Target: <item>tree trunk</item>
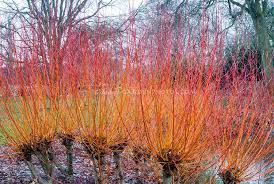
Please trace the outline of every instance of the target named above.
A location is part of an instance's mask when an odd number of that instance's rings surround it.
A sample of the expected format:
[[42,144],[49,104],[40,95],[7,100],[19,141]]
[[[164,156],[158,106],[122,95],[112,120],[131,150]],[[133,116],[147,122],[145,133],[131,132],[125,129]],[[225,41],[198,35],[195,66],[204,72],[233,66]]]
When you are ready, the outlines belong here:
[[34,179],[37,179],[37,182],[40,184],[48,184],[48,182],[42,178],[40,177],[39,173],[36,169],[31,161],[26,160],[25,162],[30,170],[32,175]]
[[115,165],[115,170],[116,170],[118,174],[119,182],[117,183],[122,184],[124,183],[124,178],[123,173],[121,167],[121,159],[120,161],[121,157],[121,152],[115,152],[114,150],[113,154],[113,158]]
[[162,176],[163,184],[172,184],[173,177],[169,170],[163,169],[162,174]]
[[252,16],[252,19],[256,33],[257,37],[258,45],[262,56],[262,65],[264,70],[266,74],[267,79],[270,79],[271,75],[271,74],[273,71],[273,63],[271,53],[270,40],[267,29],[266,22],[264,15],[262,14],[257,13],[256,16]]
[[65,144],[66,149],[67,161],[67,174],[70,181],[73,181],[73,172],[74,174],[73,169],[73,150],[72,145],[73,147],[73,141],[71,140],[70,139],[66,145]]

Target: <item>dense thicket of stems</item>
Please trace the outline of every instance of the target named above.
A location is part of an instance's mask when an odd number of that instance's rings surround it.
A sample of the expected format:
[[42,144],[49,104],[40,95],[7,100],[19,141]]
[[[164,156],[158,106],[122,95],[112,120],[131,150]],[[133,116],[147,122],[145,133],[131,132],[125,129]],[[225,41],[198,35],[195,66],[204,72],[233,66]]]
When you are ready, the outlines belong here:
[[[91,170],[98,184],[109,182],[106,171],[107,157],[112,153],[120,184],[124,181],[123,170],[121,166],[122,152],[126,150],[133,150],[136,164],[142,160],[151,162],[161,170],[163,183],[168,184],[180,176],[188,183],[191,179],[210,169],[217,173],[225,183],[235,183],[249,180],[259,175],[259,171],[254,171],[257,165],[263,163],[263,172],[268,173],[270,161],[262,162],[274,148],[272,133],[271,116],[272,98],[262,77],[261,81],[256,80],[256,72],[250,72],[250,67],[238,68],[238,64],[232,64],[229,71],[223,73],[223,38],[217,34],[209,38],[209,28],[205,20],[199,31],[193,33],[189,30],[180,34],[188,34],[187,40],[175,36],[171,25],[166,20],[159,28],[157,34],[151,35],[146,31],[138,38],[133,23],[125,39],[122,35],[120,40],[101,41],[100,27],[91,33],[95,36],[90,38],[90,32],[84,29],[79,32],[73,28],[62,51],[54,49],[58,45],[52,45],[48,51],[38,42],[32,42],[43,54],[21,48],[14,53],[15,65],[6,73],[1,73],[1,102],[6,118],[0,124],[0,129],[4,136],[7,144],[17,153],[27,156],[25,149],[38,157],[49,182],[53,182],[54,165],[60,168],[56,162],[51,146],[60,136],[66,152],[66,175],[73,178],[73,144],[77,142],[83,145],[92,163]],[[25,157],[26,162],[35,177],[43,183],[29,158]],[[136,169],[136,176],[140,177],[140,170]],[[200,40],[195,40],[195,35]]]

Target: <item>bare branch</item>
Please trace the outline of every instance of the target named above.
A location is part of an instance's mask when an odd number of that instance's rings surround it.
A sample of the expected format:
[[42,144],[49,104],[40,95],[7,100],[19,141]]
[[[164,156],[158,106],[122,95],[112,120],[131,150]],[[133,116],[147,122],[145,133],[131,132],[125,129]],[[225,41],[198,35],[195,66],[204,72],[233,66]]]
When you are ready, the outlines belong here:
[[232,4],[237,6],[241,8],[241,9],[246,11],[247,13],[251,14],[251,10],[250,12],[249,8],[246,7],[246,3],[244,4],[242,4],[236,1],[232,0],[228,0],[229,5],[231,2]]

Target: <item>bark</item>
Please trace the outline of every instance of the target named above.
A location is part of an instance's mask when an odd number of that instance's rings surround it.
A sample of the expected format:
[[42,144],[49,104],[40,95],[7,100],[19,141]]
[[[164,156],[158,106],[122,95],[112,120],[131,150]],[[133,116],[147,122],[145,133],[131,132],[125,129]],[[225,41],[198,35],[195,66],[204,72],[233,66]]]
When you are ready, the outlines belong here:
[[67,173],[69,176],[73,175],[73,155],[72,144],[70,145],[66,145],[67,161]]
[[91,156],[91,160],[93,165],[93,170],[96,183],[97,182],[98,182],[99,179],[98,178],[97,166],[96,161],[94,157],[95,156]]
[[93,165],[93,169],[95,176],[96,184],[103,184],[105,183],[105,179],[104,175],[105,171],[105,160],[103,156],[101,158],[101,156],[96,158],[95,156],[91,156],[91,158]]
[[25,162],[30,170],[33,177],[33,178],[37,179],[38,183],[41,184],[48,184],[48,182],[40,177],[39,173],[35,168],[31,161],[25,161]]
[[246,10],[251,17],[252,19],[254,28],[256,33],[258,45],[261,52],[262,58],[262,65],[266,74],[267,79],[271,79],[271,75],[273,71],[273,65],[271,55],[270,37],[269,37],[267,25],[266,20],[266,15],[268,11],[268,7],[267,5],[268,1],[248,1],[246,0],[247,6]]
[[235,174],[235,172],[233,172],[233,168],[232,170],[227,170],[221,173],[219,173],[219,175],[222,180],[224,184],[239,184],[240,182],[237,178]]
[[[242,4],[238,1],[230,0],[228,1],[229,5],[230,3],[237,6],[250,15],[252,19],[257,38],[258,46],[260,50],[262,57],[261,56],[262,61],[262,65],[264,70],[266,74],[267,79],[269,80],[271,79],[271,75],[273,71],[273,65],[274,67],[272,49],[270,43],[270,37],[268,31],[266,20],[266,16],[268,12],[268,3],[270,3],[266,0],[245,0],[245,4]],[[231,6],[230,6],[229,6],[230,10],[231,13]]]
[[66,148],[66,156],[67,164],[66,173],[71,180],[73,179],[73,147],[72,149],[73,145],[73,139],[69,137],[64,137],[63,140],[63,144]]
[[116,152],[113,153],[113,158],[115,165],[115,169],[118,173],[119,180],[119,184],[123,184],[124,182],[124,178],[123,173],[121,167],[121,162],[120,160],[121,156],[120,154],[122,153]]
[[163,169],[162,172],[162,176],[163,184],[172,184],[173,179],[172,174],[169,169]]
[[105,161],[103,157],[101,157],[97,160],[98,164],[98,184],[102,184],[105,183],[104,172],[105,174],[105,168],[106,164],[105,166]]
[[50,159],[49,160],[49,156],[47,152],[48,151],[43,151],[41,152],[36,154],[36,156],[37,156],[39,160],[43,170],[46,175],[47,175],[48,179],[48,183],[52,183],[53,166],[53,165]]
[[257,37],[258,45],[262,54],[262,65],[266,74],[269,78],[273,69],[273,65],[271,55],[271,49],[269,40],[270,40],[267,29],[265,17],[262,15],[256,15],[258,16],[253,16],[252,18],[256,33]]

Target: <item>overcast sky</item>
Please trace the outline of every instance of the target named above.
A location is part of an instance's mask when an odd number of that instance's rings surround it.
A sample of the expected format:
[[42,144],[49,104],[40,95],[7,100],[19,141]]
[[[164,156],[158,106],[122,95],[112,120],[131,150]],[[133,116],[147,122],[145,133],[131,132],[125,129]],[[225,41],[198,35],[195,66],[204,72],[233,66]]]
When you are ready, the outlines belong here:
[[[145,0],[113,0],[112,6],[105,8],[100,11],[100,15],[105,16],[115,16],[128,14],[129,10],[129,8],[134,9],[138,7],[141,3],[147,1]],[[5,18],[5,16],[6,14],[1,11],[1,10],[6,9],[7,5],[3,2],[8,2],[12,5],[14,4],[11,2],[14,2],[20,6],[24,6],[25,3],[26,5],[26,0],[0,0],[0,16],[1,19]],[[89,0],[89,2],[93,2],[93,4],[98,4],[95,2],[99,0]],[[108,2],[108,0],[103,0],[106,2]],[[92,9],[91,7],[90,9]]]
[[133,9],[137,8],[140,4],[146,1],[147,0],[115,0],[114,4],[115,5],[104,9],[102,13],[106,16],[115,16],[123,14],[127,14],[129,10],[129,8],[133,8]]

